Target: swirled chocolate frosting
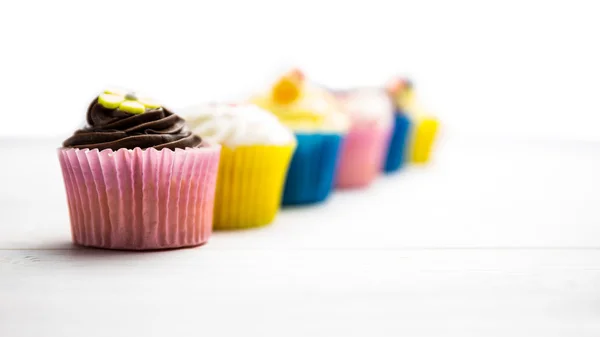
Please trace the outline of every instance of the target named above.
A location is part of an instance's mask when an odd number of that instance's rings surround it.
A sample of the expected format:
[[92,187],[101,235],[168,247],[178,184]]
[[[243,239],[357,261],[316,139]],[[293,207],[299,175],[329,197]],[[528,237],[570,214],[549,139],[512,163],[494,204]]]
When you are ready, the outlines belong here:
[[131,114],[118,109],[108,109],[98,103],[98,97],[90,105],[87,112],[87,121],[88,125],[84,128],[76,131],[72,136],[63,142],[64,147],[101,150],[108,149],[117,150],[122,148],[131,149],[138,147],[142,149],[153,148],[159,150],[165,148],[174,149],[179,148],[184,149],[188,147],[199,147],[203,144],[201,138],[191,133],[182,118],[163,107],[147,110],[140,114]]

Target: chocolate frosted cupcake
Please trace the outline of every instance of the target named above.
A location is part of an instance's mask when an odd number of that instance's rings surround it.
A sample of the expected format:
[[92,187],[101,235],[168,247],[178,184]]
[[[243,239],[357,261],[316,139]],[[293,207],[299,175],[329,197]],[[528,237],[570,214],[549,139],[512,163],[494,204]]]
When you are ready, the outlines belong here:
[[74,243],[79,245],[116,249],[140,250],[173,248],[199,245],[207,241],[212,229],[213,206],[220,151],[220,146],[208,144],[190,132],[184,120],[167,109],[150,100],[137,98],[134,94],[107,91],[92,101],[87,112],[87,127],[77,131],[65,141],[58,152],[66,188]]

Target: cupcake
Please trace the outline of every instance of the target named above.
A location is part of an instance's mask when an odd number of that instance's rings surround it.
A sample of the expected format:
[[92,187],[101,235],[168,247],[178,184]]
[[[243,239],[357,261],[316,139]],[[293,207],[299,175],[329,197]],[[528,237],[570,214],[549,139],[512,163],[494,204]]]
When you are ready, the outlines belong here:
[[58,153],[65,183],[70,216],[73,241],[79,245],[111,249],[138,250],[162,249],[201,245],[207,241],[211,233],[214,197],[220,150],[220,145],[211,145],[189,131],[184,120],[166,108],[150,100],[138,98],[135,94],[111,90],[100,95],[91,102],[87,112],[87,125],[65,140]]
[[277,118],[268,112],[252,104],[211,104],[192,107],[185,109],[185,115],[193,133],[205,139],[222,145],[221,158],[217,183],[214,222],[214,229],[236,229],[262,226],[272,222],[280,207],[283,187],[287,171],[296,145],[296,141],[292,132],[280,123]]
[[409,154],[408,148],[410,131],[412,126],[411,120],[408,114],[407,108],[412,105],[412,100],[413,96],[412,85],[410,81],[402,79],[394,79],[387,88],[389,94],[394,103],[394,116],[393,129],[388,150],[385,158],[384,167],[385,172],[389,173],[399,170],[406,162]]
[[340,188],[356,188],[368,186],[379,174],[383,166],[384,159],[388,149],[389,141],[393,125],[393,105],[391,99],[384,90],[373,88],[362,88],[335,92],[344,112],[351,118],[351,127],[344,143],[336,182],[336,186]]
[[275,82],[269,90],[252,98],[252,102],[270,111],[278,117],[280,121],[293,130],[297,140],[297,148],[291,162],[285,184],[282,204],[289,205],[311,204],[324,201],[329,195],[333,188],[335,175],[342,143],[349,126],[349,120],[340,110],[335,98],[325,90],[318,87],[308,82],[300,71],[294,70],[285,74]]
[[[427,163],[430,159],[434,143],[437,136],[439,126],[439,122],[437,118],[429,113],[418,104],[415,98],[413,85],[410,81],[401,79],[395,79],[390,87],[390,91],[397,107],[399,111],[401,111],[408,117],[410,126],[409,139],[407,148],[404,152],[412,163]],[[393,156],[391,148],[389,156]]]

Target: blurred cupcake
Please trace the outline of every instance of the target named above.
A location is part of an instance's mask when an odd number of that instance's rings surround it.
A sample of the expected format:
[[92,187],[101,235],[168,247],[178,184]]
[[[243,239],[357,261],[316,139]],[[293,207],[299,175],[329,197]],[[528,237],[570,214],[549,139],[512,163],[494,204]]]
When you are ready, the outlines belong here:
[[189,131],[183,119],[153,101],[139,98],[135,94],[116,91],[106,91],[93,100],[87,111],[87,126],[77,131],[64,142],[58,153],[65,183],[74,242],[79,245],[114,249],[137,250],[161,249],[200,245],[208,240],[212,227],[213,206],[220,149],[219,145],[210,145]]
[[192,132],[202,138],[222,145],[221,158],[217,183],[214,223],[214,229],[235,229],[261,226],[272,222],[280,207],[284,180],[296,145],[296,141],[292,132],[280,123],[277,118],[268,112],[252,104],[211,104],[192,107],[185,109],[185,115],[192,129]]
[[388,148],[390,136],[393,125],[393,105],[391,99],[384,90],[372,88],[365,88],[335,92],[343,111],[351,118],[351,128],[344,142],[341,160],[337,175],[336,186],[342,188],[354,188],[367,186],[376,178],[381,171]]
[[404,79],[394,79],[387,87],[388,92],[394,103],[394,125],[390,141],[389,148],[386,155],[384,166],[384,171],[388,173],[396,171],[402,167],[405,163],[409,154],[409,138],[412,123],[407,111],[407,108],[412,105],[413,97],[412,83]]
[[285,185],[283,200],[283,205],[291,205],[315,203],[323,201],[328,197],[333,187],[335,175],[342,143],[349,126],[349,120],[340,110],[335,98],[326,91],[306,81],[304,76],[299,70],[294,70],[285,74],[265,93],[253,97],[252,102],[274,113],[282,122],[293,130],[296,136],[298,145],[290,166]]
[[[397,107],[401,111],[409,118],[410,122],[409,142],[405,153],[411,162],[416,163],[427,163],[430,159],[434,143],[437,136],[439,125],[438,119],[420,106],[415,98],[414,89],[413,85],[410,81],[401,79],[395,79],[390,87],[390,91]],[[390,151],[389,158],[394,156]]]

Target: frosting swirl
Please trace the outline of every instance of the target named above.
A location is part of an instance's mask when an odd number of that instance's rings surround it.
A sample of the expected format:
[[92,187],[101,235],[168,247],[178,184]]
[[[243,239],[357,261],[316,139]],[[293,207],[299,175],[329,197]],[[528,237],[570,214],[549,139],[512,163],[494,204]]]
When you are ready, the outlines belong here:
[[385,91],[377,88],[356,88],[358,89],[349,90],[345,92],[337,92],[336,94],[343,111],[351,118],[353,125],[360,125],[373,124],[382,127],[387,127],[391,125],[393,121],[393,117],[394,107],[393,102]]
[[268,92],[253,96],[250,101],[262,108],[270,111],[277,116],[282,123],[297,132],[326,132],[343,133],[347,132],[350,123],[349,119],[341,110],[336,98],[326,90],[308,82],[300,71],[294,69],[280,78],[271,88]]
[[296,139],[291,131],[279,122],[276,116],[265,110],[253,104],[206,104],[193,106],[182,110],[194,134],[200,136],[206,140],[225,145],[231,148],[243,145],[270,145],[283,146],[296,143]]
[[163,107],[155,107],[138,114],[128,113],[118,108],[113,109],[107,108],[100,103],[98,96],[90,105],[87,112],[87,121],[88,125],[84,128],[76,131],[72,136],[63,142],[63,147],[96,149],[101,150],[108,149],[117,150],[122,148],[133,149],[138,147],[142,149],[153,148],[159,150],[166,148],[173,150],[177,148],[198,147],[202,145],[202,139],[191,132],[186,125],[185,120]]

